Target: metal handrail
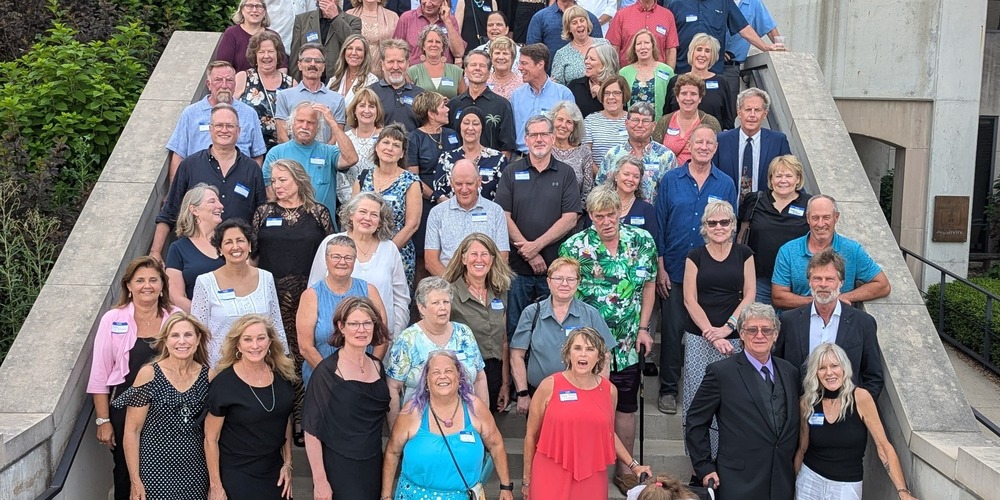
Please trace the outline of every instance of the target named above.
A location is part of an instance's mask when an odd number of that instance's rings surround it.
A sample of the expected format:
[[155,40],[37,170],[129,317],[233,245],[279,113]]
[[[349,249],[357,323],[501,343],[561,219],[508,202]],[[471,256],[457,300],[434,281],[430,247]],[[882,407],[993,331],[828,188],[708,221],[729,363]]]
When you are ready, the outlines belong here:
[[[904,247],[900,246],[903,257],[912,257],[940,272],[937,320],[936,323],[937,331],[940,337],[954,347],[977,361],[984,367],[1000,377],[1000,369],[992,358],[992,326],[994,301],[1000,301],[1000,296],[952,272]],[[981,353],[969,348],[946,332],[945,327],[945,293],[947,281],[947,276],[962,284],[985,295],[986,299],[986,318],[983,328],[983,345]]]
[[42,493],[35,500],[53,500],[63,489],[71,467],[76,457],[94,411],[93,399],[85,396],[83,405],[74,425],[73,431],[68,441],[65,449],[53,476],[51,485]]

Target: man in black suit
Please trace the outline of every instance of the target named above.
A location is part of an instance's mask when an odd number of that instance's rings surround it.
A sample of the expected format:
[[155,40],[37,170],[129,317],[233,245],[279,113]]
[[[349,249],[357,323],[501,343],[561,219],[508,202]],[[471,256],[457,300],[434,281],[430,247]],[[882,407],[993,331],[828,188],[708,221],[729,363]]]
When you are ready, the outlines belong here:
[[876,338],[877,326],[875,319],[865,312],[842,303],[838,298],[843,284],[845,268],[844,259],[830,248],[813,255],[807,266],[807,276],[813,300],[811,304],[785,312],[782,316],[781,334],[775,348],[774,355],[788,361],[801,370],[813,348],[824,342],[834,343],[844,349],[853,367],[853,381],[856,385],[867,389],[876,401],[884,385],[881,352]]
[[786,135],[778,131],[762,128],[768,114],[770,103],[769,95],[760,88],[752,87],[741,92],[737,98],[737,112],[740,119],[740,127],[724,131],[718,135],[718,146],[713,163],[733,179],[740,192],[739,200],[749,193],[768,189],[768,171],[771,161],[778,156],[790,154],[790,147]]
[[[800,378],[798,368],[782,359],[770,355],[779,332],[780,323],[773,309],[766,304],[754,303],[745,307],[739,318],[738,327],[744,351],[709,365],[704,378],[692,402],[686,418],[685,440],[695,473],[705,486],[713,479],[718,486],[718,500],[791,500],[794,496],[795,476],[793,462],[798,443],[800,421],[798,405]],[[718,421],[718,453],[714,454],[710,430],[714,418]]]
[[342,45],[348,36],[361,33],[362,22],[359,17],[344,13],[340,9],[337,2],[333,0],[316,0],[317,9],[300,14],[295,17],[290,48],[289,74],[299,81],[303,77],[297,66],[299,47],[309,43],[317,43],[323,46],[326,60],[325,72],[322,78],[324,82],[330,79],[337,67],[339,55]]

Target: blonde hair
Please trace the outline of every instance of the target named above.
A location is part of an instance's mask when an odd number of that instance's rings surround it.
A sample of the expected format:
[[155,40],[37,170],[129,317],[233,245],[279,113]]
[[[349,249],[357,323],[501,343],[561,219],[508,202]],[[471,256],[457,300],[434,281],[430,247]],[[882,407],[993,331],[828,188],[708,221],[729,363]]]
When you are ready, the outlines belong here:
[[587,24],[588,34],[593,31],[594,27],[592,22],[590,19],[588,11],[578,5],[573,5],[564,11],[562,18],[562,29],[561,38],[568,41],[573,39],[572,33],[570,31],[572,21],[577,18],[584,18]]
[[698,47],[708,45],[711,52],[711,57],[709,61],[709,69],[718,61],[721,48],[720,43],[716,38],[705,33],[699,33],[694,36],[689,44],[687,56],[687,59],[689,66],[694,57],[695,49]]
[[803,394],[800,400],[800,408],[803,419],[807,420],[814,414],[813,407],[823,399],[824,388],[820,382],[818,373],[820,365],[828,357],[832,357],[841,367],[843,371],[843,382],[836,399],[840,404],[840,412],[836,421],[843,421],[849,409],[853,410],[855,401],[853,393],[856,386],[853,382],[853,367],[845,351],[838,345],[831,343],[821,343],[811,353],[807,359],[803,377]]
[[775,157],[769,165],[767,177],[768,188],[773,190],[772,176],[776,174],[778,170],[785,169],[789,171],[798,178],[796,185],[796,191],[801,190],[804,186],[805,182],[803,165],[794,155],[789,154]]
[[626,61],[630,64],[635,64],[639,60],[635,48],[639,35],[645,34],[649,36],[653,47],[652,57],[655,61],[660,59],[661,50],[655,36],[653,34],[648,28],[642,28],[635,33],[632,38],[626,53]]
[[497,294],[509,290],[511,285],[514,274],[507,263],[502,257],[498,248],[495,243],[488,235],[478,232],[474,232],[465,237],[459,245],[442,276],[448,283],[453,283],[464,277],[467,271],[466,266],[462,263],[462,259],[468,251],[472,243],[477,242],[484,246],[492,257],[492,263],[486,278],[486,284]]
[[239,359],[237,347],[241,337],[249,327],[258,324],[263,324],[270,342],[265,360],[268,366],[288,381],[294,381],[298,379],[292,359],[284,354],[284,347],[270,318],[264,315],[255,313],[245,315],[236,320],[223,340],[221,350],[221,357],[216,367],[216,371],[220,372],[230,367]]
[[156,341],[153,348],[160,353],[153,362],[160,362],[170,357],[169,352],[165,348],[165,344],[171,330],[178,324],[184,322],[190,323],[198,336],[198,344],[194,353],[193,358],[195,362],[201,365],[208,366],[209,362],[208,349],[208,343],[211,333],[208,328],[193,315],[189,313],[179,311],[170,315],[164,323],[157,336]]

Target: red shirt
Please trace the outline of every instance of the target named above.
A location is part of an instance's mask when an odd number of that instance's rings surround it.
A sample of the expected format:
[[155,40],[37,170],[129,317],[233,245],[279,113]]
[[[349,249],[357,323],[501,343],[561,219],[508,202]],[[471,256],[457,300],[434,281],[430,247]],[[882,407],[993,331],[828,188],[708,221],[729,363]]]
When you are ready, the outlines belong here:
[[[422,49],[419,44],[419,35],[423,28],[432,23],[424,16],[419,8],[402,13],[400,17],[393,34],[393,38],[405,40],[411,46],[409,62],[410,66],[421,63]],[[447,48],[449,42],[446,38],[445,43],[444,58],[447,63],[454,63],[454,58],[451,51]],[[439,18],[435,24],[444,29],[447,38],[448,30],[443,19]],[[465,44],[463,40],[463,51]]]
[[617,12],[611,21],[606,37],[611,44],[618,49],[621,67],[627,65],[626,54],[634,34],[643,28],[649,29],[653,34],[660,49],[660,61],[666,63],[666,53],[667,49],[679,47],[679,41],[674,17],[671,11],[655,3],[651,10],[644,10],[640,0],[636,3]]

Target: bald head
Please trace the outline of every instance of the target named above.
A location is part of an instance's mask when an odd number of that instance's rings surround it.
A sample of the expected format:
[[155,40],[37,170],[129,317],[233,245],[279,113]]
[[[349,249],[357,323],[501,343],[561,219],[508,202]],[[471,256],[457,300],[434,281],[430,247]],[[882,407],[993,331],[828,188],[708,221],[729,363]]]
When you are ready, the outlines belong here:
[[456,199],[461,207],[468,209],[473,207],[477,200],[481,183],[481,178],[477,168],[473,162],[467,159],[461,159],[456,162],[452,168],[451,177],[451,183]]

